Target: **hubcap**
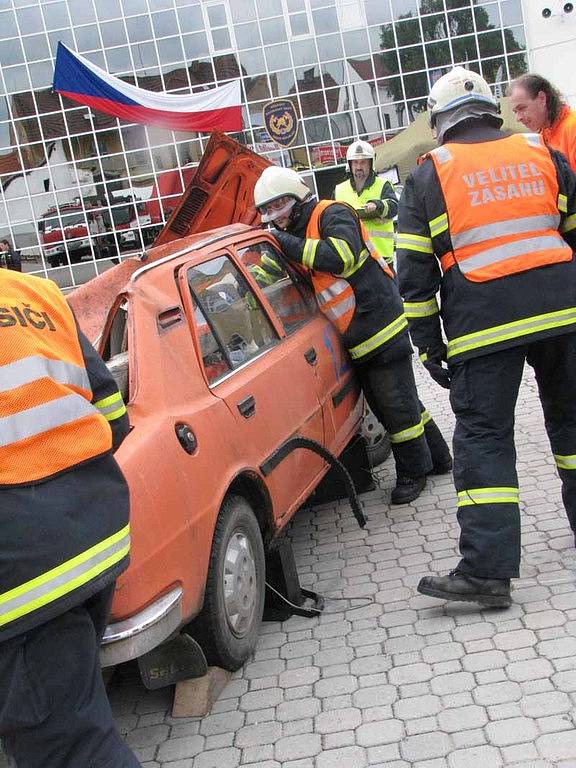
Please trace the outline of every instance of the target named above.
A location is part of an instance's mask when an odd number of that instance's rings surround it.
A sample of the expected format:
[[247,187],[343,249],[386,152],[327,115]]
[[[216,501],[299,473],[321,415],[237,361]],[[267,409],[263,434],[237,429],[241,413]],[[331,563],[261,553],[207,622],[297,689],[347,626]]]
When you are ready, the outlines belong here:
[[251,543],[244,533],[236,531],[229,540],[225,555],[223,580],[224,584],[224,601],[227,621],[233,633],[240,637],[246,634],[250,629],[256,608],[257,588],[256,567]]

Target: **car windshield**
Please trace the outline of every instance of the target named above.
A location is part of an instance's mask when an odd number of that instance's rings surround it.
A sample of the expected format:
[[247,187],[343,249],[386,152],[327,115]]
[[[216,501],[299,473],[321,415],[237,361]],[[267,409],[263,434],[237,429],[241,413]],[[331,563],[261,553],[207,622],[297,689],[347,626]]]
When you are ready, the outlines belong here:
[[58,229],[62,226],[74,226],[85,223],[85,220],[83,212],[79,212],[72,214],[62,214],[60,223],[60,219],[56,217],[43,220],[43,225],[45,229]]

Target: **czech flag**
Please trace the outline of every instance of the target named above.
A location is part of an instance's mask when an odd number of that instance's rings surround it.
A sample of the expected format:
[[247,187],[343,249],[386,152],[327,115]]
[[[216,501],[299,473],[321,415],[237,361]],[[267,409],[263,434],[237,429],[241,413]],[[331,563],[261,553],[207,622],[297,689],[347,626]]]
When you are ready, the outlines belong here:
[[181,95],[154,92],[139,88],[111,75],[59,42],[53,81],[53,90],[96,111],[104,112],[126,121],[154,125],[175,131],[208,132],[216,130],[233,132],[242,130],[241,91],[239,80],[198,93]]

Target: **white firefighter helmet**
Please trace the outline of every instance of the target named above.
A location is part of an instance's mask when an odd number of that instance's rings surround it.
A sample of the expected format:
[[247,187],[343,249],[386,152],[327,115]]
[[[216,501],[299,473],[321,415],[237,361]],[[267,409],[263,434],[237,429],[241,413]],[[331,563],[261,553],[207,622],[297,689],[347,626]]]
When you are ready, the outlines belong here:
[[[296,202],[303,202],[311,193],[310,189],[304,182],[298,173],[291,169],[271,166],[264,170],[256,183],[254,190],[254,203],[261,216],[262,222],[266,223],[274,220],[290,211]],[[266,212],[266,206],[284,197],[292,198],[287,205],[270,212]]]
[[374,161],[375,153],[373,146],[368,142],[361,140],[357,140],[350,145],[347,150],[346,159],[348,163],[352,160],[359,160],[368,159]]
[[467,104],[473,104],[486,107],[486,114],[497,114],[499,108],[498,103],[493,95],[487,82],[477,73],[460,66],[455,66],[451,71],[439,78],[433,86],[428,97],[428,106],[430,125],[434,127],[437,120],[437,116],[456,109]]

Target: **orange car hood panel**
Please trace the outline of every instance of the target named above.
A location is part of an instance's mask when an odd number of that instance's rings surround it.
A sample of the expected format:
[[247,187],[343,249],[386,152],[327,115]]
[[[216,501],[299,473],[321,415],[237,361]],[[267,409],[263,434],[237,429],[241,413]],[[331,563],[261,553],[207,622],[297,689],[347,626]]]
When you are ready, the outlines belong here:
[[166,225],[157,238],[154,245],[160,245],[191,234],[239,222],[251,225],[259,225],[259,217],[254,206],[253,197],[254,186],[261,173],[271,163],[222,133],[213,133],[202,157],[196,173],[188,185]]

